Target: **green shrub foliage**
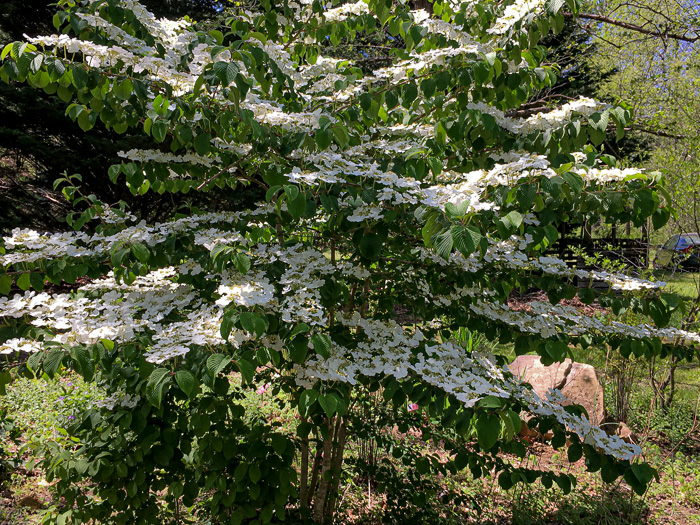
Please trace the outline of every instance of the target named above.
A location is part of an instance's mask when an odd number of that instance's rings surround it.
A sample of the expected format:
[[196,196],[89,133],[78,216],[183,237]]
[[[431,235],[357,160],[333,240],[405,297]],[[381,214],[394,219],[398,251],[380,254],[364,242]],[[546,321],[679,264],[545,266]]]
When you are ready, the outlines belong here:
[[[537,352],[545,364],[565,359],[573,346],[607,345],[625,355],[693,358],[699,336],[666,325],[682,304],[658,283],[604,272],[574,271],[548,253],[563,226],[597,222],[664,225],[671,213],[660,175],[617,166],[599,147],[611,129],[621,137],[630,112],[580,97],[533,115],[527,104],[557,80],[538,39],[563,27],[562,9],[577,11],[575,1],[433,3],[429,13],[398,1],[372,0],[341,4],[268,0],[233,10],[224,31],[199,32],[190,22],[158,19],[133,0],[78,1],[63,1],[54,21],[58,34],[10,44],[2,52],[1,78],[55,94],[68,104],[66,114],[88,134],[93,127],[140,133],[150,146],[120,153],[122,160],[104,173],[137,195],[239,191],[255,185],[265,200],[245,209],[180,214],[147,224],[81,190],[79,174],[58,181],[67,199],[84,207],[67,219],[76,232],[51,234],[17,229],[3,243],[0,310],[7,320],[0,352],[11,356],[0,377],[2,387],[21,373],[55,374],[65,366],[103,387],[107,397],[75,420],[65,443],[49,443],[37,452],[64,501],[47,519],[77,523],[155,523],[196,504],[216,522],[331,521],[339,501],[346,449],[359,439],[375,440],[408,470],[401,480],[371,458],[359,459],[393,495],[389,502],[407,519],[431,514],[421,499],[434,492],[428,473],[495,475],[503,488],[536,481],[570,491],[576,480],[570,475],[517,467],[505,455],[526,456],[519,433],[525,412],[533,416],[528,425],[553,434],[551,444],[611,482],[621,477],[642,494],[656,471],[635,459],[641,450],[591,426],[579,408],[558,405],[556,392],[544,400],[506,371],[496,343],[513,343],[517,353]],[[244,397],[257,390],[272,395],[289,416],[283,426],[249,410]],[[447,455],[421,455],[391,436],[414,429],[446,446]],[[578,296],[587,305],[595,300],[612,311],[612,322],[587,317],[559,302]],[[511,291],[543,289],[549,299],[521,312],[507,307]],[[374,68],[363,61],[365,46],[386,51]],[[628,310],[649,322],[630,326],[613,319]],[[578,287],[574,283],[593,279],[609,283],[607,292]],[[42,292],[46,283],[75,283],[70,292]],[[382,404],[380,417],[367,418],[367,398]],[[483,334],[482,344],[463,334]]]

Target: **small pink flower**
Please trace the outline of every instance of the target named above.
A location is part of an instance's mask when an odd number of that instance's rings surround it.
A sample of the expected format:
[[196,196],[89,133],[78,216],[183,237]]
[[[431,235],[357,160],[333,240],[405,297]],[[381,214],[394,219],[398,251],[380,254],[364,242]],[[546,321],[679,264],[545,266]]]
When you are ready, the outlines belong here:
[[272,383],[268,383],[263,386],[259,387],[256,392],[257,392],[258,395],[260,395],[264,393],[270,388],[271,384]]
[[417,403],[413,403],[408,405],[408,410],[409,412],[418,410],[419,406]]

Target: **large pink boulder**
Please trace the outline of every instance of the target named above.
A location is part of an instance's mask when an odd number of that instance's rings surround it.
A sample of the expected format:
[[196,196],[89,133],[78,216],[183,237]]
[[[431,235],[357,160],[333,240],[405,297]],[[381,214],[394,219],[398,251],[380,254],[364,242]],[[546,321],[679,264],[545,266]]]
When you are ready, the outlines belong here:
[[518,378],[532,385],[535,392],[542,398],[546,398],[547,393],[550,388],[559,389],[565,399],[563,405],[575,404],[583,406],[587,412],[592,425],[601,425],[605,420],[604,390],[599,381],[594,367],[587,364],[572,362],[569,358],[562,362],[546,366],[541,363],[539,356],[523,355],[517,357],[509,366],[510,371]]

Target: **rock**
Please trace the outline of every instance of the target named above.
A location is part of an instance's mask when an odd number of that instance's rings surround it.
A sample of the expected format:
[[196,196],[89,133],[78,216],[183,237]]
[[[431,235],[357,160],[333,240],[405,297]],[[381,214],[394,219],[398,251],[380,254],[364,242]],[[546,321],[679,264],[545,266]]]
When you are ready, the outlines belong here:
[[572,363],[571,369],[567,377],[565,385],[560,389],[565,399],[564,405],[576,404],[583,406],[588,414],[591,424],[598,426],[602,424],[605,420],[604,390],[597,377],[597,374],[594,367],[590,365],[581,363]]
[[636,442],[636,437],[631,429],[624,423],[620,422],[615,430],[615,434],[619,437],[624,441],[628,443],[632,443]]
[[509,366],[510,371],[517,377],[523,381],[531,384],[535,392],[542,398],[546,398],[547,391],[551,388],[560,389],[565,399],[564,405],[578,404],[585,408],[592,424],[599,425],[605,421],[604,390],[598,379],[594,367],[586,364],[573,362],[569,359],[545,367],[541,362],[539,356],[523,355],[516,358]]
[[523,355],[517,357],[509,366],[511,373],[523,381],[530,383],[540,398],[546,398],[546,394],[550,388],[560,389],[565,385],[567,377],[571,369],[572,361],[568,359],[561,363],[555,363],[550,366],[544,366],[541,362],[539,356],[529,355]]

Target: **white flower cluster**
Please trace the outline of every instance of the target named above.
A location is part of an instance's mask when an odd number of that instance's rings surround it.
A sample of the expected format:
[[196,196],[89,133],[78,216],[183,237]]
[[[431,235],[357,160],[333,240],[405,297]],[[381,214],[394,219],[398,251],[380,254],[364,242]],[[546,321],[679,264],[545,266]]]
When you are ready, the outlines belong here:
[[94,406],[100,408],[105,408],[111,411],[118,407],[132,409],[137,406],[141,399],[140,395],[132,396],[124,392],[120,392],[99,400],[94,403]]
[[502,35],[507,33],[514,25],[523,20],[530,14],[539,14],[543,9],[545,4],[545,0],[515,0],[515,2],[507,6],[501,16],[497,19],[495,24],[486,31],[490,34]]
[[218,160],[215,158],[206,157],[193,153],[187,153],[178,155],[171,153],[163,152],[156,150],[132,149],[128,151],[119,151],[117,156],[136,162],[154,162],[166,164],[171,163],[185,163],[210,167]]
[[503,368],[497,367],[489,357],[475,352],[471,353],[450,341],[440,344],[426,343],[421,331],[417,330],[411,335],[393,321],[386,322],[363,319],[358,316],[347,317],[340,315],[338,321],[361,331],[363,335],[355,348],[349,350],[339,345],[333,344],[329,359],[314,357],[302,366],[296,365],[297,384],[311,389],[317,380],[328,381],[339,381],[355,385],[359,377],[388,376],[403,379],[410,375],[418,378],[452,395],[467,407],[472,407],[487,395],[523,402],[529,411],[537,415],[553,416],[570,430],[582,436],[585,442],[594,444],[610,454],[625,459],[630,459],[640,453],[640,448],[636,445],[626,443],[616,436],[607,436],[600,428],[592,426],[585,417],[568,414],[561,405],[547,399],[540,399],[529,386],[521,383]]
[[0,355],[12,355],[20,352],[35,353],[43,350],[43,344],[38,341],[21,338],[11,338],[0,345]]
[[577,117],[589,117],[593,114],[608,109],[610,105],[582,96],[548,112],[540,112],[524,119],[511,118],[499,109],[482,102],[472,102],[468,105],[469,109],[477,110],[490,115],[494,118],[499,126],[513,133],[524,135],[536,131],[556,130],[562,128]]
[[341,21],[351,16],[358,16],[369,12],[369,8],[368,3],[363,0],[359,0],[355,3],[346,3],[338,7],[326,10],[323,14],[326,21]]

